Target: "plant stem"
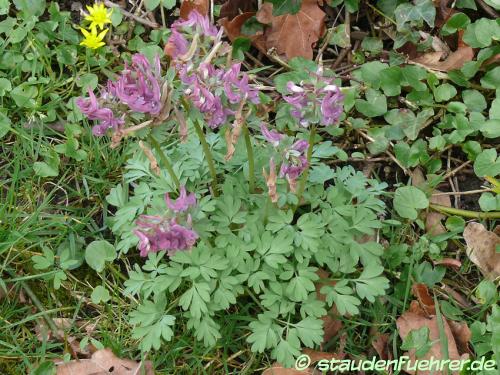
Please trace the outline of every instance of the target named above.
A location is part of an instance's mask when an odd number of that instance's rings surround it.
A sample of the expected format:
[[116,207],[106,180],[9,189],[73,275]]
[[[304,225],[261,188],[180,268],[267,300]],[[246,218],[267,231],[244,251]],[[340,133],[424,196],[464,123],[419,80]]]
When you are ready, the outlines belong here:
[[164,165],[177,188],[180,188],[180,183],[178,178],[177,177],[169,160],[161,149],[160,145],[153,135],[149,134],[148,137],[149,141],[155,150],[159,155],[163,165]]
[[242,125],[243,129],[244,135],[247,152],[248,161],[249,165],[249,187],[250,193],[254,193],[255,191],[255,168],[253,148],[252,146],[250,134],[247,126],[245,123]]
[[455,215],[468,218],[485,219],[500,219],[500,211],[486,212],[481,212],[466,210],[458,209],[450,207],[434,204],[430,204],[430,208],[436,211],[447,214]]
[[198,137],[201,143],[207,162],[212,179],[211,184],[213,196],[217,197],[218,195],[217,182],[217,178],[215,166],[211,151],[205,137],[205,135],[197,120],[196,119],[193,123]]
[[302,176],[297,194],[298,201],[297,205],[295,209],[299,207],[303,192],[305,191],[305,188],[307,183],[309,172],[312,157],[312,153],[314,144],[314,140],[316,133],[316,127],[312,126],[309,137],[309,145],[307,153],[307,166]]

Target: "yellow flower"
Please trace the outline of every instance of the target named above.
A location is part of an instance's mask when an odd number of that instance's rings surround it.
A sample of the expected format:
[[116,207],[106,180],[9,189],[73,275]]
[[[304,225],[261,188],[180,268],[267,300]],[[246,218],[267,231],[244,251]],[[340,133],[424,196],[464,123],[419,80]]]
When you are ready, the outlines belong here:
[[97,34],[97,30],[95,26],[91,28],[90,33],[88,30],[81,28],[81,30],[85,38],[84,39],[80,44],[81,45],[88,47],[86,48],[96,49],[105,45],[105,42],[103,42],[103,39],[108,31],[108,29],[106,29]]
[[108,12],[103,3],[97,3],[92,6],[85,6],[89,12],[88,16],[87,14],[84,20],[91,21],[90,28],[98,26],[101,30],[104,29],[105,24],[111,23],[110,17],[112,13],[112,9]]

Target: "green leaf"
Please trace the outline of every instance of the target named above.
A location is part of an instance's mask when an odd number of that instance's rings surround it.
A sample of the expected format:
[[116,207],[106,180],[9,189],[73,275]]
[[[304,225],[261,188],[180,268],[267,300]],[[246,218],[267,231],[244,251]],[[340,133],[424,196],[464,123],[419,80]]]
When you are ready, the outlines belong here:
[[378,90],[368,89],[366,93],[366,100],[356,99],[355,104],[356,109],[361,113],[368,117],[375,117],[383,115],[387,112],[387,101],[385,95],[381,94]]
[[303,0],[264,0],[273,4],[273,14],[274,16],[278,16],[286,14],[294,14],[298,13],[301,7],[302,1]]
[[199,319],[201,318],[203,314],[208,312],[207,304],[210,300],[210,286],[206,283],[200,282],[198,283],[193,283],[192,287],[189,289],[180,297],[179,304],[184,310],[189,310],[194,318]]
[[379,54],[383,49],[383,43],[381,39],[374,37],[365,37],[362,42],[360,47],[364,50],[374,54]]
[[102,302],[108,302],[111,298],[109,291],[103,286],[99,284],[93,291],[91,295],[91,299],[93,303],[98,304]]
[[500,195],[498,194],[493,194],[488,192],[482,194],[479,200],[479,204],[482,211],[500,211]]
[[161,0],[145,0],[144,3],[148,11],[152,11],[156,9],[160,4]]
[[72,45],[61,45],[56,48],[56,54],[57,60],[60,64],[65,65],[75,65],[78,59],[77,51],[77,47]]
[[381,87],[384,92],[387,96],[395,96],[401,94],[401,83],[403,79],[402,72],[401,68],[397,66],[393,66],[388,68],[381,71],[380,74]]
[[416,0],[413,5],[410,3],[404,3],[398,6],[395,11],[395,18],[397,25],[398,30],[400,31],[404,30],[406,23],[410,22],[421,21],[425,21],[432,29],[434,26],[434,21],[436,14],[435,6],[431,0]]
[[378,266],[373,263],[365,268],[359,278],[354,281],[356,285],[356,291],[358,295],[361,299],[367,299],[368,301],[373,303],[375,301],[375,297],[385,295],[385,289],[389,288],[389,283],[388,279],[380,275],[383,273],[384,269],[382,266]]
[[295,324],[296,331],[299,338],[305,346],[311,348],[322,343],[324,334],[323,327],[323,321],[312,317],[308,317]]
[[336,45],[342,48],[347,48],[350,44],[350,40],[347,33],[345,24],[339,24],[338,26],[334,27],[333,32],[329,41],[329,45],[330,44]]
[[498,39],[500,32],[500,26],[495,20],[491,20],[486,18],[481,18],[468,26],[465,31],[462,38],[465,43],[471,47],[476,48],[483,48],[487,47],[492,44],[492,39]]
[[15,5],[18,10],[24,12],[26,15],[31,16],[39,16],[43,14],[46,6],[46,1],[44,0],[13,0],[14,5]]
[[56,375],[56,367],[54,362],[50,361],[45,361],[40,364],[37,368],[30,372],[31,375]]
[[15,102],[17,106],[24,108],[36,108],[36,103],[35,99],[38,95],[38,91],[36,87],[28,84],[23,83],[11,90],[10,94],[12,98]]
[[467,107],[469,111],[473,111],[482,112],[487,108],[487,104],[485,99],[483,95],[479,91],[475,90],[465,90],[462,92],[462,96],[464,103]]
[[441,29],[441,34],[446,36],[454,33],[458,30],[464,29],[471,23],[470,19],[466,14],[462,13],[459,12],[450,17],[446,23]]
[[0,78],[0,97],[6,96],[5,95],[6,93],[11,91],[12,89],[11,83],[8,79],[4,78]]
[[58,176],[59,173],[58,168],[48,164],[45,162],[34,162],[33,167],[35,174],[41,177],[54,177]]
[[495,177],[500,174],[500,158],[497,158],[497,151],[494,149],[488,149],[482,151],[477,157],[474,163],[474,171],[478,177],[482,177],[487,176]]
[[396,190],[394,200],[394,206],[397,212],[401,217],[409,219],[414,220],[416,219],[418,214],[417,209],[424,209],[428,207],[429,201],[424,193],[419,189],[415,187],[411,186],[404,186],[406,187],[401,187]]
[[252,344],[251,349],[254,352],[263,353],[266,349],[270,348],[274,348],[277,346],[279,338],[279,326],[274,323],[273,314],[267,311],[266,313],[258,315],[258,320],[254,321],[249,324],[249,328],[251,329],[252,333],[248,336],[247,341]]
[[76,83],[78,87],[81,87],[83,92],[87,93],[88,89],[93,90],[97,89],[98,81],[98,76],[92,73],[85,73],[77,78]]
[[419,358],[423,357],[430,349],[433,343],[429,341],[429,335],[430,331],[429,328],[424,326],[419,329],[415,329],[410,331],[403,341],[401,349],[406,350],[416,349],[416,357]]
[[116,257],[116,251],[114,246],[105,240],[99,240],[91,242],[86,248],[85,253],[85,259],[88,265],[93,269],[98,272],[102,272],[105,266],[105,262],[109,262],[113,261]]
[[43,247],[42,252],[43,250],[43,255],[36,255],[32,257],[32,261],[34,262],[34,268],[38,270],[43,270],[48,268],[54,265],[54,255],[53,251],[46,247]]
[[457,91],[453,85],[446,83],[444,83],[433,90],[434,95],[436,102],[440,102],[447,101],[454,97],[457,93]]
[[11,119],[1,112],[0,113],[0,139],[4,137],[11,129]]
[[500,67],[498,66],[488,71],[481,79],[481,85],[486,88],[495,89],[499,89],[500,87]]

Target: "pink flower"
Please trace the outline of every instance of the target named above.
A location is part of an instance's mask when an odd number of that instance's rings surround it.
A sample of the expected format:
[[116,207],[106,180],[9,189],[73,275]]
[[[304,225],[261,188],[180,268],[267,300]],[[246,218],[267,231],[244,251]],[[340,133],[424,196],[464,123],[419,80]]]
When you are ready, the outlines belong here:
[[277,147],[282,139],[283,139],[285,135],[275,131],[269,130],[265,124],[266,123],[262,123],[260,127],[261,132],[265,139],[275,147]]
[[112,110],[108,108],[101,108],[95,95],[89,88],[89,98],[84,98],[80,97],[76,99],[76,103],[82,113],[90,120],[96,120],[100,121],[92,129],[93,134],[97,136],[101,136],[105,134],[108,129],[116,129],[124,124],[124,118],[116,118]]
[[196,198],[194,193],[187,194],[185,186],[180,186],[180,194],[178,198],[173,202],[172,202],[168,193],[165,194],[165,198],[167,206],[169,209],[176,213],[183,212],[187,210],[191,206],[196,206]]
[[191,229],[183,226],[176,223],[175,219],[168,220],[158,216],[149,216],[143,215],[136,221],[137,229],[134,230],[134,234],[139,238],[138,248],[141,256],[145,257],[151,252],[167,251],[168,256],[172,256],[176,251],[187,250],[193,247],[198,237],[197,233]]
[[210,23],[208,16],[203,16],[195,10],[190,12],[187,20],[179,19],[172,24],[171,29],[178,31],[183,28],[189,28],[193,29],[197,32],[204,36],[216,37],[220,31],[215,26]]

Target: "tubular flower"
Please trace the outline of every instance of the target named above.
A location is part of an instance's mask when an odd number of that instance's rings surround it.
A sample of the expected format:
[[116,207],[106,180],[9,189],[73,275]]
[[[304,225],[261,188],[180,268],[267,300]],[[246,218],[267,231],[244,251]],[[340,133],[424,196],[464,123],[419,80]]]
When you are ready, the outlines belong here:
[[212,64],[202,63],[197,70],[193,65],[187,64],[182,65],[179,72],[179,76],[182,82],[186,87],[185,94],[189,97],[196,108],[205,115],[205,119],[211,128],[216,128],[225,123],[229,115],[235,115],[237,108],[242,101],[248,100],[254,103],[259,103],[258,92],[249,86],[247,74],[240,72],[240,64],[234,64],[232,68],[227,71],[220,68],[215,68]]
[[94,126],[92,130],[94,135],[103,136],[107,130],[111,128],[116,129],[124,124],[124,120],[121,118],[116,118],[112,110],[108,108],[101,108],[96,97],[93,92],[89,88],[89,98],[85,99],[80,97],[76,99],[76,103],[82,113],[90,120],[98,120],[101,122]]
[[166,193],[165,198],[167,207],[172,211],[176,213],[183,212],[187,210],[191,206],[196,206],[196,198],[194,193],[187,194],[185,186],[180,186],[180,193],[178,199],[172,202],[170,198],[169,193]]
[[149,113],[154,115],[159,113],[161,109],[161,93],[160,84],[161,78],[159,58],[156,56],[154,70],[143,54],[135,54],[132,58],[132,64],[130,68],[125,63],[125,67],[117,81],[108,83],[108,90],[109,94],[117,98],[135,112]]
[[191,229],[178,224],[175,219],[167,219],[157,216],[142,215],[136,222],[137,227],[133,232],[139,239],[138,247],[141,256],[145,257],[151,252],[167,251],[168,256],[172,256],[175,252],[192,248],[198,238],[197,233]]
[[103,40],[105,36],[108,31],[108,29],[106,29],[97,34],[97,30],[95,26],[90,28],[90,33],[88,30],[81,28],[81,31],[84,36],[84,38],[80,44],[88,48],[92,49],[96,49],[101,47],[105,45],[105,41],[104,43]]
[[308,162],[305,153],[309,146],[307,141],[303,140],[299,140],[292,145],[292,147],[286,150],[283,163],[280,169],[280,177],[286,177],[292,192],[295,192],[296,182],[298,178],[304,171],[308,167]]
[[[134,233],[139,239],[138,247],[141,256],[146,256],[150,252],[166,251],[169,256],[173,255],[176,251],[187,250],[193,247],[199,236],[191,227],[191,217],[189,214],[185,215],[180,214],[185,213],[189,208],[196,205],[196,199],[194,193],[187,194],[185,187],[181,186],[179,198],[172,203],[168,193],[165,196],[166,205],[171,212],[163,216],[141,215],[136,221],[136,226]],[[180,224],[181,219],[185,225]]]
[[[186,20],[179,19],[172,24],[171,29],[171,35],[165,47],[165,53],[175,59],[185,55],[189,50],[190,41],[194,43],[194,36],[197,35],[197,38],[202,38],[201,43],[204,43],[207,38],[211,42],[216,39],[220,39],[222,30],[218,30],[216,26],[211,25],[208,16],[203,16],[195,10],[194,10],[189,13],[189,18]],[[196,51],[199,45],[193,45]],[[200,39],[196,39],[196,43]]]
[[265,139],[275,147],[277,147],[282,139],[284,138],[284,134],[274,131],[270,131],[264,123],[262,123],[260,127],[261,132]]
[[101,30],[104,29],[105,24],[109,24],[113,21],[111,21],[112,8],[108,14],[108,10],[103,3],[96,3],[92,6],[87,5],[86,7],[89,13],[89,14],[85,16],[85,20],[91,21],[90,28],[94,28],[98,26]]
[[298,85],[290,81],[287,85],[288,95],[282,97],[292,106],[291,115],[298,119],[301,126],[308,127],[310,123],[329,126],[337,123],[342,113],[343,108],[342,106],[344,97],[337,86],[333,84],[333,78],[326,78],[319,74],[312,74],[311,82],[303,83]]

